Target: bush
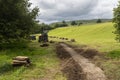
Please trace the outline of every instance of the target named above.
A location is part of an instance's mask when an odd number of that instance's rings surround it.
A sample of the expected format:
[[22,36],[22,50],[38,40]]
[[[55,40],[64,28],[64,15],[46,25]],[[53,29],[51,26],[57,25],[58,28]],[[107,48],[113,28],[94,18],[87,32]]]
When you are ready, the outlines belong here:
[[72,21],[71,24],[72,25],[77,25],[76,21]]
[[78,23],[79,26],[83,24],[81,21],[80,23]]
[[103,20],[99,19],[95,22],[98,23],[102,23],[102,21]]
[[109,57],[113,59],[116,58],[120,58],[120,50],[116,50],[109,52],[107,55],[107,57]]
[[30,42],[26,41],[22,40],[23,41],[20,41],[12,43],[1,43],[0,45],[0,49],[8,49],[19,48],[19,49],[23,48],[27,48],[28,47],[28,43]]
[[1,75],[8,72],[12,70],[13,66],[12,68],[12,65],[6,62],[2,64],[1,63],[0,69],[0,73]]
[[65,27],[69,25],[66,23],[57,23],[53,26],[56,28],[61,27]]

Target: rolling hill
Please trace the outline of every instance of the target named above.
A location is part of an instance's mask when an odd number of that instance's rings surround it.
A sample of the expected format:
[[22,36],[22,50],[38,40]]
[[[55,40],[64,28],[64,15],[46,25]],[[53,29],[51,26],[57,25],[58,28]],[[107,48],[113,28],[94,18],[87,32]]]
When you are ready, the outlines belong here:
[[120,44],[115,41],[115,34],[113,32],[114,30],[113,23],[109,22],[105,22],[107,23],[93,24],[89,25],[75,26],[66,27],[62,28],[58,28],[50,31],[49,34],[51,36],[66,37],[70,39],[73,38],[76,40],[77,44],[81,44],[88,45],[88,46],[96,48],[101,51],[108,51],[116,49],[119,49],[120,48]]

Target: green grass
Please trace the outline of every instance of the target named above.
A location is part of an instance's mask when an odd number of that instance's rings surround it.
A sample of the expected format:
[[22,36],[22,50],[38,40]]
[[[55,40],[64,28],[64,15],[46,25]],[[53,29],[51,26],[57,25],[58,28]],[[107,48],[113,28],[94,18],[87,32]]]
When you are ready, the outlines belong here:
[[[58,80],[66,80],[61,71],[60,70],[60,62],[55,53],[53,45],[52,45],[47,48],[41,48],[39,47],[39,43],[32,43],[29,45],[33,47],[32,48],[18,49],[13,49],[0,51],[0,80],[40,80],[44,79],[45,80],[45,79]],[[29,67],[13,67],[11,64],[13,56],[14,57],[16,56],[26,56],[30,57],[30,59],[32,63],[33,64]]]
[[113,59],[119,59],[120,57],[120,50],[112,50],[114,51],[110,51],[108,55],[107,53],[107,57],[109,57]]
[[120,67],[119,62],[120,64],[120,59],[112,59],[106,60],[102,59],[98,60],[100,59],[96,60],[95,61],[97,66],[98,64],[100,68],[101,67],[104,71],[104,72],[106,75],[108,79],[109,80],[120,80]]
[[115,41],[115,34],[111,33],[114,31],[113,23],[109,22],[106,23],[94,24],[89,25],[75,26],[66,27],[62,28],[58,28],[50,31],[49,34],[51,36],[66,37],[70,39],[73,38],[75,39],[77,44],[82,44],[87,45],[94,48],[98,49],[98,50],[107,52],[110,51],[117,49],[120,49],[120,44]]
[[[91,48],[94,48],[102,52],[105,52],[104,57],[99,57],[92,61],[98,66],[104,70],[104,72],[106,75],[108,79],[109,80],[120,80],[120,65],[118,65],[120,62],[120,43],[116,42],[115,39],[115,34],[111,33],[115,30],[113,26],[113,23],[109,22],[109,23],[93,24],[78,26],[72,26],[68,27],[60,28],[55,29],[49,32],[49,36],[51,36],[66,37],[70,39],[74,38],[76,41],[76,43],[71,43],[69,44],[82,45],[86,45]],[[56,40],[61,41],[58,39],[53,39]]]

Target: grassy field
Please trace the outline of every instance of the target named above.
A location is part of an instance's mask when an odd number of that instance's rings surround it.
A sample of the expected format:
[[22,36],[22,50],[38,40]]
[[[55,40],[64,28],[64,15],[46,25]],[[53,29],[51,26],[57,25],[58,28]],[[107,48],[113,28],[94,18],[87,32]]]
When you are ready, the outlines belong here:
[[113,23],[109,22],[107,23],[93,24],[89,25],[75,26],[66,27],[62,28],[58,28],[51,31],[49,33],[50,37],[51,36],[66,37],[70,39],[73,38],[75,39],[77,44],[83,44],[97,49],[98,50],[107,52],[110,51],[117,49],[120,49],[120,44],[115,41],[115,34],[111,33],[114,31]]
[[[72,26],[68,27],[60,28],[55,29],[49,32],[49,36],[65,37],[66,39],[66,37],[70,39],[72,39],[72,38],[76,40],[76,43],[71,43],[69,44],[82,45],[86,45],[90,48],[94,48],[100,51],[101,52],[105,52],[105,54],[100,57],[96,57],[93,61],[96,65],[103,69],[105,73],[108,78],[108,80],[120,80],[120,66],[117,64],[120,64],[120,43],[116,42],[115,39],[115,34],[111,33],[114,31],[113,23],[108,22],[108,23],[93,24],[78,26]],[[56,39],[50,38],[54,40],[61,41],[58,39]]]
[[[13,49],[0,51],[0,80],[49,80],[47,79],[52,80],[66,80],[61,71],[60,70],[60,61],[57,57],[53,46],[55,45],[52,45],[46,48],[41,48],[39,47],[39,43],[34,43],[36,42],[32,43],[29,45],[33,47],[32,48],[20,49]],[[32,61],[32,65],[29,67],[12,67],[11,62],[12,62],[12,58],[16,56],[26,56],[30,57],[31,61]]]
[[[0,51],[0,80],[67,80],[60,70],[60,61],[57,57],[55,51],[55,46],[56,45],[52,44],[48,47],[44,48],[42,48],[39,46],[40,44],[36,42],[38,40],[34,41],[29,45],[31,46],[30,48],[20,49],[9,49]],[[120,62],[120,44],[118,43],[114,40],[115,36],[112,32],[114,31],[113,23],[103,23],[99,24],[95,24],[78,26],[74,26],[62,28],[58,28],[53,30],[49,32],[49,36],[52,35],[50,36],[66,37],[70,39],[74,38],[76,41],[75,45],[87,45],[88,47],[95,48],[100,51],[105,52],[109,52],[109,54],[106,54],[104,57],[96,58],[92,61],[96,62],[94,63],[103,69],[106,75],[109,79],[110,80],[120,80],[120,65],[118,65]],[[12,62],[12,58],[16,56],[27,56],[31,58],[32,64],[30,67],[12,67],[11,62]],[[37,34],[37,39],[40,34]],[[58,39],[54,39],[59,41],[61,41]]]

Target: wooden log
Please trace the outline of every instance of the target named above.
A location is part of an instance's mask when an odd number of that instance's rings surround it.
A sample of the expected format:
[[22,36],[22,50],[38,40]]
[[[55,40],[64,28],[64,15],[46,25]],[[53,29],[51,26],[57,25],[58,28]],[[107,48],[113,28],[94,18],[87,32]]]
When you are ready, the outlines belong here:
[[23,61],[13,60],[13,63],[24,64],[28,64],[28,62],[27,61]]
[[12,62],[12,66],[16,67],[17,66],[21,66],[25,65],[25,64],[13,63]]
[[25,56],[16,56],[18,57],[14,57],[13,60],[17,60],[22,61],[29,60],[29,58]]
[[18,57],[14,57],[13,60],[12,64],[14,67],[19,66],[29,66],[31,63],[29,58],[25,56],[16,56]]
[[19,66],[28,66],[26,67],[30,66],[30,64],[20,63],[12,63],[12,66],[16,67]]
[[19,66],[29,66],[31,64],[26,61],[22,61],[14,60],[13,59],[12,66],[16,67]]

